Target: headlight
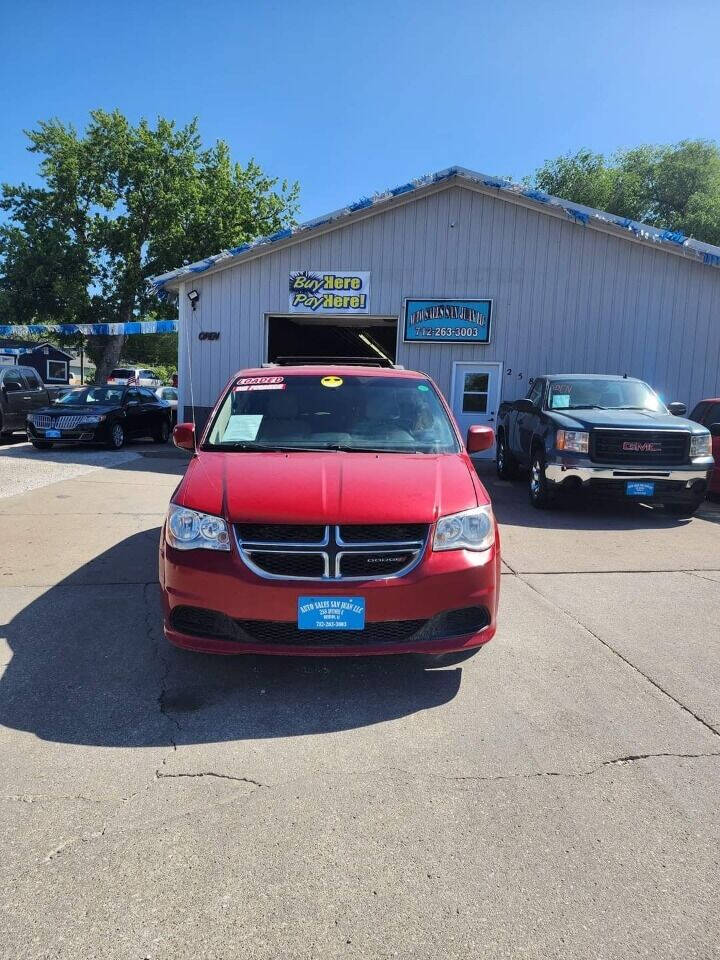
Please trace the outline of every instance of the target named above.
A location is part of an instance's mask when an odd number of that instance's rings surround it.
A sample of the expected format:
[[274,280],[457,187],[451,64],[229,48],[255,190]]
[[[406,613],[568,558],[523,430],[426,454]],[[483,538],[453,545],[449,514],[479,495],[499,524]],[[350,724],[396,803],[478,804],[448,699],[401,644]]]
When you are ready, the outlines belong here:
[[105,415],[86,415],[88,416],[83,416],[82,421],[84,423],[95,424],[99,423],[105,419]]
[[227,526],[224,520],[215,516],[187,509],[171,503],[168,513],[166,527],[166,540],[172,546],[180,550],[204,549],[230,551],[230,546]]
[[696,434],[691,437],[690,454],[691,458],[706,456],[710,455],[712,450],[711,437],[710,432],[700,434]]
[[491,507],[488,505],[440,518],[437,522],[433,544],[433,551],[440,551],[462,549],[481,551],[489,549],[494,542],[495,536],[494,520]]
[[556,449],[561,450],[583,453],[587,453],[589,449],[589,432],[574,431],[558,430],[556,436]]

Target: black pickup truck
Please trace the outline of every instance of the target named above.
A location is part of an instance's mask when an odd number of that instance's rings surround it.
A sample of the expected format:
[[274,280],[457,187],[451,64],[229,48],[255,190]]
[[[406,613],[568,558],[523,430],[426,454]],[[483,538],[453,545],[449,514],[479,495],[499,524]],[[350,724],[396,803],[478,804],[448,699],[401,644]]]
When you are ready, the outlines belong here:
[[497,422],[497,474],[503,479],[513,479],[520,469],[528,469],[530,502],[537,508],[549,508],[564,493],[587,492],[599,497],[664,504],[666,511],[682,516],[691,516],[705,497],[713,463],[710,432],[701,425],[683,418],[687,408],[679,402],[666,406],[645,382],[627,377],[596,375],[545,375],[534,380],[527,398],[500,404]]
[[34,368],[23,366],[0,366],[0,438],[9,439],[14,432],[26,431],[26,419],[28,414],[50,404],[54,398],[56,392],[45,385]]

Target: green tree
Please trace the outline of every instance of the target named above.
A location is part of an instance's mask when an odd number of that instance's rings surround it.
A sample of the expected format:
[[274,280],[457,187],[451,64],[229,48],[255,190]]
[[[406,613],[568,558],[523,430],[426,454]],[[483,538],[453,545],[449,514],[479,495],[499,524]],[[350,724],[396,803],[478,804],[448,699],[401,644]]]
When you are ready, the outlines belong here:
[[[58,120],[40,123],[37,129],[27,133],[30,151],[40,156],[41,187],[3,185],[0,206],[7,216],[0,226],[0,313],[10,322],[126,322],[152,309],[158,316],[173,316],[172,306],[158,304],[146,285],[149,277],[293,224],[297,208],[298,186],[268,177],[252,159],[244,166],[231,161],[228,145],[221,140],[208,150],[202,147],[196,120],[182,128],[161,117],[153,128],[145,119],[133,126],[120,112],[93,111],[83,135]],[[97,364],[100,382],[119,360],[124,337],[94,337],[88,344],[88,351]]]
[[713,142],[689,140],[674,145],[658,146],[643,146],[618,152],[609,158],[584,150],[546,162],[530,179],[534,185],[550,194],[664,228],[679,231],[690,237],[720,245],[720,147]]

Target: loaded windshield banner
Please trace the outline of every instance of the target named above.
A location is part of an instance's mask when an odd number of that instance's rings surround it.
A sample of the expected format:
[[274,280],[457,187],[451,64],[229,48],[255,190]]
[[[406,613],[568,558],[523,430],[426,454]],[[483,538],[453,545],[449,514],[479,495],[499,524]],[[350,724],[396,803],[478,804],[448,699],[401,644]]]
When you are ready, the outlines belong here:
[[407,299],[405,305],[404,340],[408,342],[455,342],[485,344],[490,342],[492,300],[413,300]]
[[370,271],[341,271],[325,270],[309,271],[292,271],[289,278],[289,313],[348,314],[369,313],[370,279]]

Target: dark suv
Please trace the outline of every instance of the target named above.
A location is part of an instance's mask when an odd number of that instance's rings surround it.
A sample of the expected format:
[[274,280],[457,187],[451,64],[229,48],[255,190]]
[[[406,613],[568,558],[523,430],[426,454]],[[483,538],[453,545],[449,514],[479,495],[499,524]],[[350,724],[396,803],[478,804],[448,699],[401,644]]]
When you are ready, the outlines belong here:
[[36,370],[30,367],[14,366],[0,367],[0,437],[7,439],[15,432],[25,432],[27,415],[49,404],[50,398],[47,390]]

